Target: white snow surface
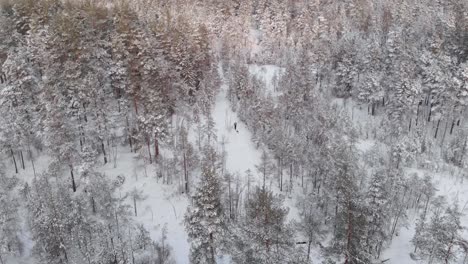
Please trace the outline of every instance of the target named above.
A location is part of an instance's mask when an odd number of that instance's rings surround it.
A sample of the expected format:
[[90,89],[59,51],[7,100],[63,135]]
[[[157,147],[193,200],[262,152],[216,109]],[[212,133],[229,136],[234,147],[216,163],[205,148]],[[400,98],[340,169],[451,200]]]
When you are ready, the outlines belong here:
[[[136,189],[143,192],[143,195],[146,199],[137,202],[138,217],[135,217],[137,221],[143,224],[150,233],[153,240],[157,241],[161,238],[163,226],[167,224],[168,238],[168,243],[173,247],[175,262],[183,264],[188,263],[188,254],[190,247],[183,223],[185,212],[189,202],[186,197],[177,193],[177,184],[167,185],[163,184],[161,179],[157,179],[154,166],[147,164],[137,157],[137,154],[128,152],[128,147],[125,151],[120,151],[116,169],[110,162],[101,170],[112,179],[119,175],[125,175],[125,182],[121,188],[121,195]],[[133,204],[129,197],[128,202],[133,208]]]

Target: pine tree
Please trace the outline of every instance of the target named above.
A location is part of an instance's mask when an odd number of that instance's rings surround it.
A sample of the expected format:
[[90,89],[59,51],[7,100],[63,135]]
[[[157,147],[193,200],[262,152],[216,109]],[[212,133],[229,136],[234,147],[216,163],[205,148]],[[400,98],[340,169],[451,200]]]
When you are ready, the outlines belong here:
[[299,202],[298,206],[300,209],[300,221],[298,227],[307,239],[307,262],[309,262],[312,245],[319,243],[321,239],[325,236],[328,230],[323,221],[324,216],[322,210],[318,210],[320,205],[320,200],[317,195],[313,193],[302,198]]
[[217,250],[220,242],[223,237],[224,229],[224,220],[221,201],[221,192],[216,160],[216,154],[210,146],[206,146],[204,150],[204,157],[202,163],[202,173],[199,185],[193,195],[193,204],[187,210],[185,217],[185,224],[187,232],[191,242],[190,263],[210,263],[212,264],[216,263]]
[[384,171],[378,171],[371,177],[369,189],[366,198],[368,204],[367,206],[368,214],[367,218],[368,228],[368,233],[366,243],[369,248],[369,252],[376,257],[379,257],[384,244],[389,237],[388,206],[389,205],[388,198],[389,194],[388,193]]
[[415,229],[415,233],[412,239],[412,242],[415,247],[415,252],[419,249],[421,249],[426,250],[429,246],[430,248],[430,239],[426,230],[427,221],[426,218],[426,214],[422,213],[419,217],[418,221],[417,221]]
[[246,216],[230,229],[232,237],[228,249],[234,263],[266,263],[276,264],[283,263],[297,263],[300,252],[295,248],[292,239],[293,235],[293,231],[290,225],[286,223],[286,218],[288,210],[282,206],[283,199],[266,189],[258,187],[251,195],[245,206]]
[[14,192],[18,182],[17,177],[7,177],[4,171],[3,164],[0,164],[0,260],[5,259],[6,256],[12,256],[21,253],[21,244],[18,236],[19,226],[19,217],[18,210],[19,202]]
[[433,213],[429,222],[425,224],[425,216],[421,215],[420,219],[417,225],[416,232],[412,240],[418,251],[421,256],[428,258],[430,262],[434,261],[438,263],[449,263],[457,259],[457,243],[461,242],[460,232],[463,230],[460,220],[462,214],[456,203],[444,211],[437,207]]
[[136,225],[131,217],[131,208],[123,202],[128,196],[118,197],[115,193],[116,186],[113,186],[111,181],[101,174],[91,171],[85,186],[76,193],[69,192],[66,182],[59,177],[54,176],[55,172],[52,168],[47,174],[41,175],[33,182],[31,198],[28,202],[29,220],[34,241],[33,255],[43,263],[69,263],[73,264],[86,263],[144,263],[155,260],[156,255],[150,256],[153,244],[148,233],[142,226]]
[[357,183],[357,174],[359,171],[356,166],[349,150],[349,146],[346,148],[346,143],[342,142],[342,144],[336,147],[336,151],[334,163],[336,167],[336,174],[334,180],[335,202],[334,233],[333,241],[329,249],[333,253],[337,253],[340,257],[344,257],[344,263],[348,264],[369,263],[370,258],[366,248],[366,237],[368,229],[368,225],[365,213],[366,210],[362,195],[359,190]]

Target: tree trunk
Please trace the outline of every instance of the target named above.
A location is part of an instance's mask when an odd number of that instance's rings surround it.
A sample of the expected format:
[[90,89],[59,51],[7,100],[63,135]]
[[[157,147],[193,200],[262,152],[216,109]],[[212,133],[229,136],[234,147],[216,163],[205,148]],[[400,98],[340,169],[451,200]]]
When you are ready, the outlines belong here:
[[424,211],[424,213],[423,214],[425,218],[426,216],[428,207],[430,199],[430,197],[428,196]]
[[73,168],[70,166],[71,179],[72,183],[73,192],[76,192],[76,185],[73,172]]
[[79,116],[79,126],[78,130],[79,132],[79,136],[80,150],[83,151],[83,148],[84,142],[82,138],[83,132],[83,124],[82,126],[81,116]]
[[154,156],[155,160],[158,158],[159,154],[159,146],[157,137],[157,133],[155,133],[154,141],[155,152]]
[[327,200],[325,200],[324,204],[323,208],[324,206],[323,212],[324,210],[324,222],[325,226],[327,224],[328,210],[328,204]]
[[135,195],[133,196],[134,210],[135,216],[137,216],[137,207],[136,200],[136,196]]
[[383,242],[379,242],[379,244],[377,246],[377,258],[379,259],[381,254],[382,248],[382,246]]
[[417,208],[417,207],[419,204],[420,199],[422,195],[423,194],[419,194],[417,197],[416,201],[414,202],[412,208]]
[[188,177],[187,160],[185,152],[184,154],[184,171],[185,187],[185,191],[188,195],[189,191],[189,186]]
[[277,161],[278,167],[277,165],[278,170],[277,171],[278,181],[278,185],[279,189],[281,187],[280,180],[281,175],[280,174],[280,168],[281,170],[280,163],[280,159],[279,157]]
[[14,153],[11,147],[10,149],[11,154],[14,164],[15,168],[15,172],[18,173],[18,169],[16,159],[14,155]]
[[461,165],[465,155],[467,142],[467,139],[465,139],[462,150],[461,155],[459,162],[460,166]]
[[92,210],[93,214],[96,214],[97,210],[96,209],[96,205],[95,200],[93,196],[91,196]]
[[442,146],[445,139],[448,126],[448,119],[447,122],[446,121],[444,131],[441,142],[441,146]]
[[187,167],[186,154],[185,151],[183,157],[184,173],[184,179],[185,191],[188,195],[188,172]]
[[292,192],[293,186],[293,180],[292,182],[293,174],[293,164],[291,161],[290,166],[290,193]]
[[419,117],[419,113],[420,103],[422,102],[420,102],[417,107],[417,115],[415,123],[416,127],[418,124]]
[[209,264],[215,264],[215,256],[213,239],[213,235],[214,234],[210,233],[210,249],[211,259],[211,263]]
[[432,109],[432,102],[429,106],[429,112],[427,122],[430,122],[431,121]]
[[31,148],[29,142],[28,145],[28,151],[30,160],[32,164],[34,178],[36,179],[36,173],[35,166],[32,153]]
[[311,244],[312,241],[309,240],[308,242],[307,257],[307,264],[309,262],[310,258]]
[[83,103],[84,117],[83,115],[84,118],[84,120],[87,124],[88,121],[86,113],[86,105],[87,104]]
[[133,97],[133,99],[134,107],[136,115],[138,115],[138,114],[137,99],[135,94]]
[[[305,187],[304,186],[304,173],[305,172],[301,171],[301,188]],[[308,173],[309,175],[309,170]]]
[[455,120],[453,120],[451,126],[450,131],[450,135],[452,135],[455,124]]
[[317,169],[314,174],[313,189],[315,190],[317,187],[317,176],[318,174]]
[[228,190],[229,206],[229,215],[230,219],[233,219],[232,208],[232,203],[231,186],[231,177],[232,176],[228,175]]
[[349,262],[350,245],[352,236],[351,227],[352,229],[351,220],[351,213],[350,206],[348,203],[348,207],[347,209],[348,213],[347,226],[347,238],[346,249],[345,264],[348,264]]
[[280,169],[279,167],[280,171],[280,190],[282,193],[283,189],[283,176],[282,163],[280,158]]
[[438,134],[440,123],[440,118],[437,123],[436,129],[434,137],[434,139],[436,139]]
[[105,149],[104,143],[102,140],[101,145],[101,146],[104,158],[104,164],[107,164],[107,157]]
[[25,165],[23,153],[24,152],[20,151],[20,154],[22,166],[23,170],[25,170]]
[[150,145],[150,140],[148,135],[147,138],[147,144],[149,159],[150,164],[152,164],[152,157]]
[[126,127],[128,135],[129,147],[130,145],[131,152],[133,152],[133,147],[132,143],[131,132],[129,124],[128,116],[126,116]]
[[[67,251],[65,247],[62,248],[62,249],[66,262],[67,264],[68,262],[68,256]],[[60,239],[61,240],[61,244],[64,245],[63,241],[64,240]]]

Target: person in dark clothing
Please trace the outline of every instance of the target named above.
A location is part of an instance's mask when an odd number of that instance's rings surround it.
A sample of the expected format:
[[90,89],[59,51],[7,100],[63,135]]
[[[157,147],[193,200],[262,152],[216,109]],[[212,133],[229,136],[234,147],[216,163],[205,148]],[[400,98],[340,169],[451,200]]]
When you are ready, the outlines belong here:
[[237,122],[234,122],[234,128],[237,132]]

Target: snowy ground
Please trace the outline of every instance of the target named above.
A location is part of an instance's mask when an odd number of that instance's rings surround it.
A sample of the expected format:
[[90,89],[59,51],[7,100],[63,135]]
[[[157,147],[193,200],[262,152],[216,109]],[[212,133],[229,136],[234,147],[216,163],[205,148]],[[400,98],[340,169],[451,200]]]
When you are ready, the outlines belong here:
[[[145,163],[134,153],[130,153],[126,148],[121,150],[118,156],[117,166],[114,168],[113,164],[109,163],[102,168],[102,172],[109,176],[111,179],[121,175],[125,175],[125,182],[120,190],[121,195],[134,190],[142,191],[143,195],[146,199],[137,202],[137,207],[138,215],[135,219],[144,225],[150,233],[153,240],[158,241],[161,237],[163,228],[166,224],[168,233],[168,242],[174,249],[174,257],[177,263],[183,264],[188,263],[188,254],[190,246],[185,231],[183,224],[184,215],[189,201],[185,196],[177,194],[177,185],[167,185],[163,184],[161,179],[158,180],[154,172],[154,166]],[[133,205],[129,199],[129,204]]]
[[[226,95],[228,87],[224,82],[217,96],[215,106],[213,110],[213,118],[216,124],[215,127],[220,151],[222,150],[221,141],[225,140],[225,150],[227,154],[226,161],[226,167],[227,171],[234,174],[238,173],[243,176],[245,172],[250,169],[255,176],[257,174],[255,165],[258,165],[260,160],[260,150],[256,149],[252,140],[252,136],[245,124],[237,118],[237,114],[232,111]],[[234,122],[237,122],[237,133],[234,129]],[[223,74],[220,69],[220,74]],[[224,79],[222,75],[220,76]]]

